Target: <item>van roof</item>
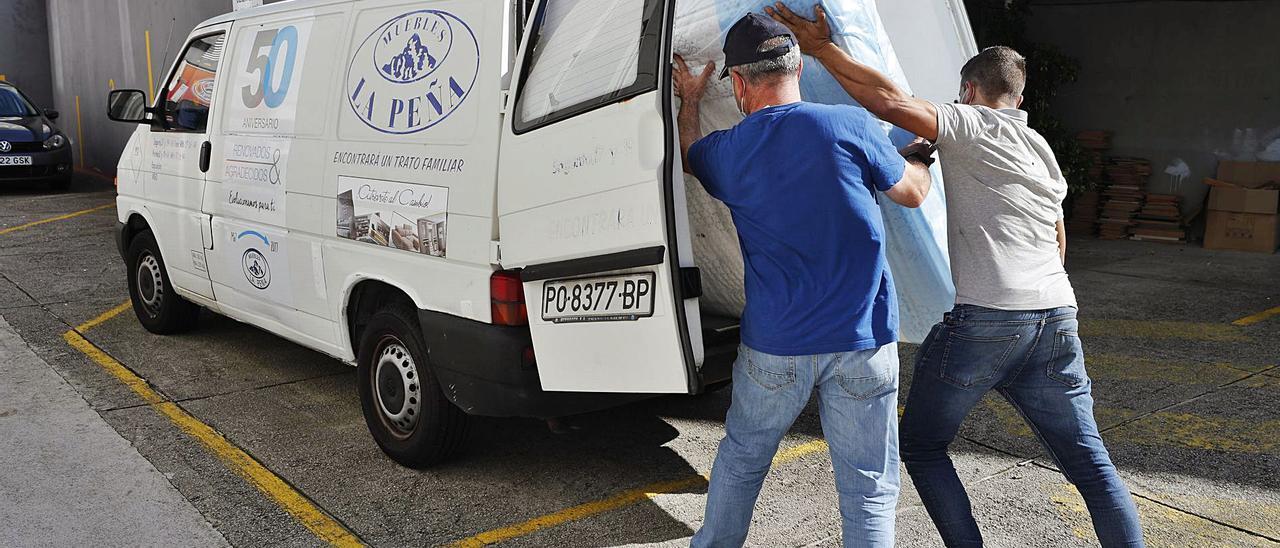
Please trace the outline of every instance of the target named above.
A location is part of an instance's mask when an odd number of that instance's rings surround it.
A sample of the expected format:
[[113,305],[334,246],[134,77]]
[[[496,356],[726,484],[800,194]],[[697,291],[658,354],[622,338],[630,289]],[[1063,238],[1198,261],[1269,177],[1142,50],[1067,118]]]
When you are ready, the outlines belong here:
[[351,2],[353,0],[283,0],[257,7],[244,10],[230,12],[207,20],[197,25],[197,29],[213,25],[234,21],[240,19],[291,11],[328,5]]

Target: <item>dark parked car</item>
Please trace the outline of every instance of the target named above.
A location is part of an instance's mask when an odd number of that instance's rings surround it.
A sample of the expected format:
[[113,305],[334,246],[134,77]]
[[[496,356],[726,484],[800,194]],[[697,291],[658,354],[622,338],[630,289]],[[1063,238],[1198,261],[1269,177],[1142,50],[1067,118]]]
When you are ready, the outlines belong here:
[[6,82],[0,82],[0,183],[8,181],[40,181],[49,183],[54,189],[64,189],[69,186],[73,173],[73,156],[69,139],[52,123],[58,116],[58,112],[52,109],[40,110],[16,87]]

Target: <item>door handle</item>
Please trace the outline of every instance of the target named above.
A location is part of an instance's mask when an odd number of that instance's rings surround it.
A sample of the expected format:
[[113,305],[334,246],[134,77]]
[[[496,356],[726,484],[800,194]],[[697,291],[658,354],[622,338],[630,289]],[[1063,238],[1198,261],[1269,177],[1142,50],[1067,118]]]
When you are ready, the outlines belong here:
[[204,141],[201,146],[199,163],[200,171],[203,173],[207,173],[210,167],[211,147],[211,143],[208,141]]

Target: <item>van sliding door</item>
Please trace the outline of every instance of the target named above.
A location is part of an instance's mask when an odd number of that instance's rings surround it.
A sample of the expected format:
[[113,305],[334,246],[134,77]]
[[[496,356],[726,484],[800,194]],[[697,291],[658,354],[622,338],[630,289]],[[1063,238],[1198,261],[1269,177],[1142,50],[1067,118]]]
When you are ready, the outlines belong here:
[[545,391],[685,393],[698,390],[697,366],[702,351],[698,325],[696,271],[681,266],[679,215],[684,215],[682,180],[674,176],[679,170],[670,111],[669,59],[672,0],[543,0],[537,5],[528,29],[501,143],[498,197],[501,264],[506,268],[521,268],[540,378]]

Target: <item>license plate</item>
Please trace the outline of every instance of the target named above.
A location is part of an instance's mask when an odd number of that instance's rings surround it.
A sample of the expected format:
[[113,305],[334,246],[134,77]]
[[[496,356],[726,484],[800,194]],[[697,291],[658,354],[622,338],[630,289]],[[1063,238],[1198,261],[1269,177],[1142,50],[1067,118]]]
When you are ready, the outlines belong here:
[[613,321],[632,321],[653,315],[655,275],[651,272],[643,273],[547,281],[544,285],[541,309],[542,320],[558,323]]
[[32,165],[32,156],[0,156],[0,165],[21,166],[28,166]]

